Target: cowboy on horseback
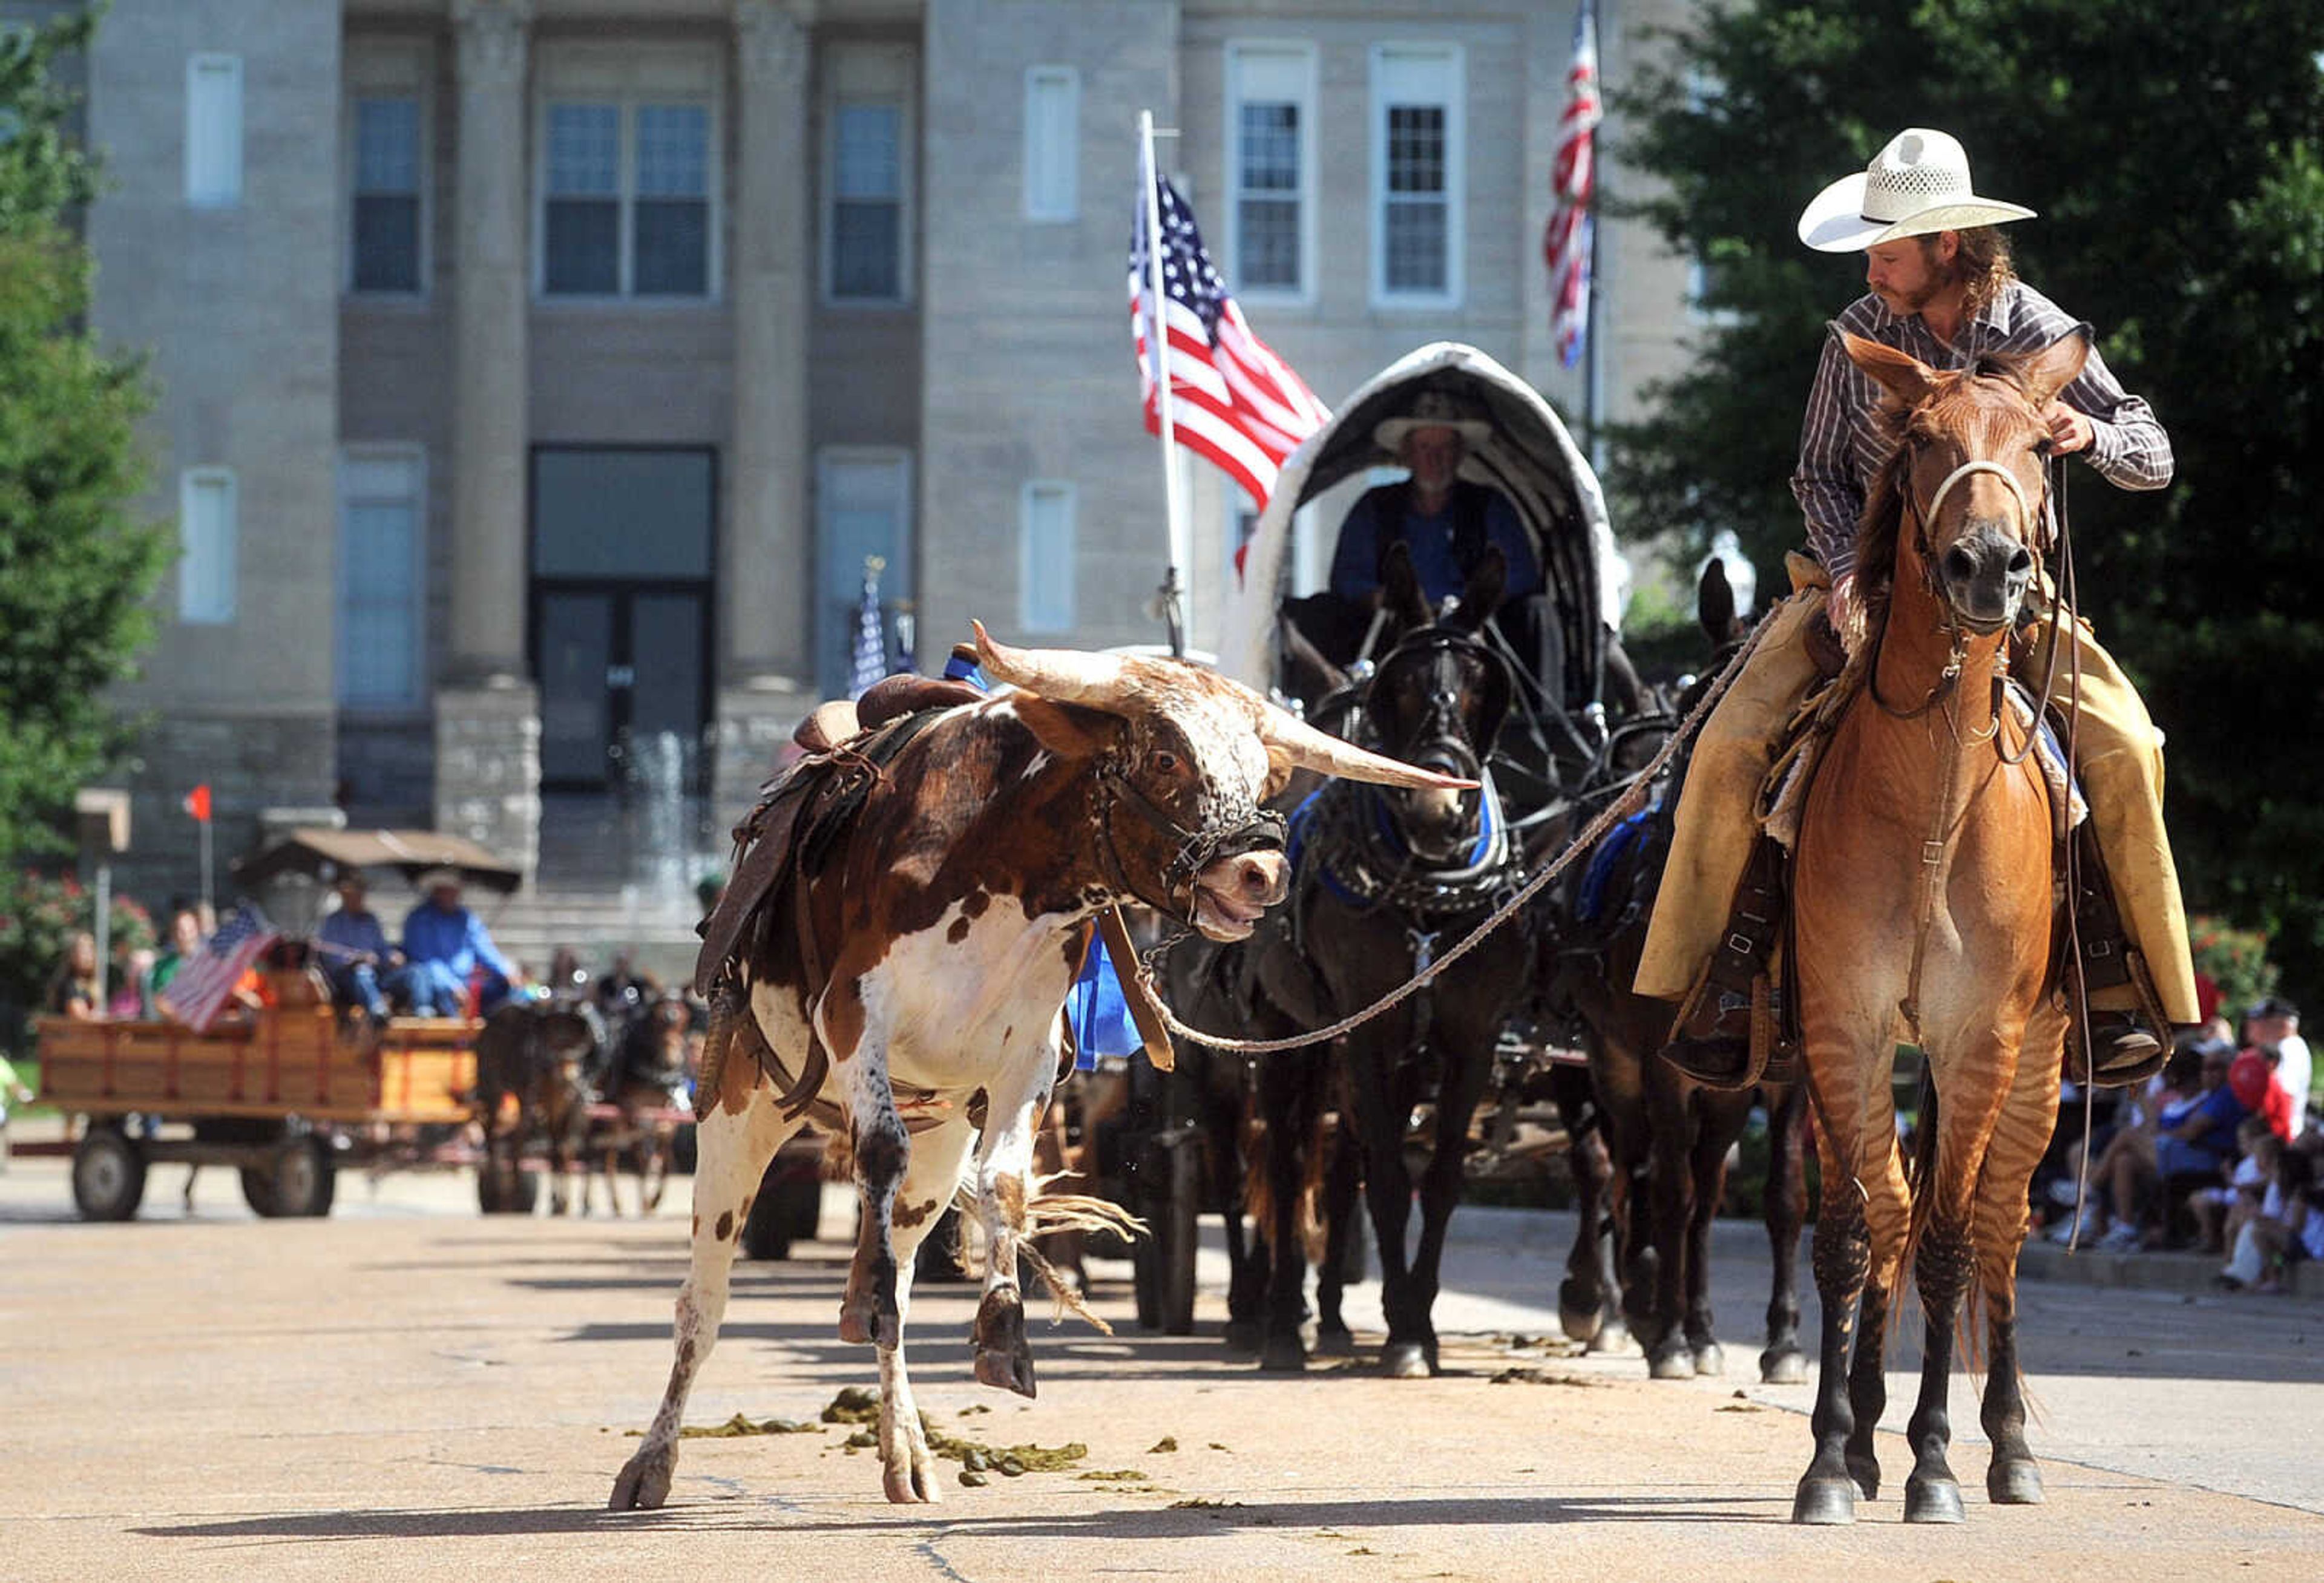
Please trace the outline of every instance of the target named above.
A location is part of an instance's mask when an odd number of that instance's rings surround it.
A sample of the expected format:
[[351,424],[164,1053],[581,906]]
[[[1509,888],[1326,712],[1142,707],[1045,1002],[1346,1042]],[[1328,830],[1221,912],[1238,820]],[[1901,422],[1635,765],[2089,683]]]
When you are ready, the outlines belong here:
[[[1689,1073],[1712,1082],[1748,1081],[1752,988],[1783,933],[1785,853],[1759,826],[1758,797],[1779,744],[1803,699],[1866,640],[1852,557],[1868,489],[1896,443],[1876,419],[1881,389],[1849,359],[1837,335],[1827,342],[1809,400],[1794,485],[1813,557],[1790,557],[1794,592],[1775,612],[1753,655],[1702,728],[1683,787],[1670,857],[1635,985],[1640,994],[1686,1003],[1667,1054]],[[2075,650],[2051,664],[2052,623],[2043,619],[2020,630],[2018,673],[2056,676],[2052,695],[2060,710],[2078,712],[2076,759],[2090,815],[2074,833],[2083,880],[2074,899],[2081,979],[2091,1009],[2086,1064],[2099,1085],[2138,1081],[2159,1065],[2168,1041],[2151,1012],[2175,1025],[2199,1020],[2182,904],[2161,810],[2162,739],[2133,686],[2080,619],[2070,623]],[[2083,327],[2015,275],[1999,227],[2034,211],[1976,194],[1962,146],[1944,132],[1914,128],[1896,135],[1862,171],[1829,185],[1805,209],[1797,226],[1803,243],[1821,253],[1865,252],[1868,292],[1840,314],[1835,328],[1903,351],[1937,370],[1974,369],[1984,357],[2036,353]],[[2171,443],[2145,400],[2126,391],[2095,351],[2044,411],[2050,455],[2080,454],[2116,488],[2155,491],[2172,481]],[[2056,591],[2040,579],[2029,607],[2054,602]]]

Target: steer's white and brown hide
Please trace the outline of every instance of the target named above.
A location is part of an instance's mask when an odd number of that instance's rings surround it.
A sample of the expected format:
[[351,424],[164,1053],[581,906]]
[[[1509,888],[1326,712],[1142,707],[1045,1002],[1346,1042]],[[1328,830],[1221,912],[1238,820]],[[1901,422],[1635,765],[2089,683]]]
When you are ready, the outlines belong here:
[[[706,1064],[690,1271],[677,1301],[675,1366],[659,1411],[612,1492],[614,1508],[659,1507],[669,1496],[685,1398],[722,1321],[735,1246],[768,1162],[810,1111],[847,1136],[862,1201],[862,1238],[840,1315],[842,1335],[876,1347],[881,1390],[879,1442],[887,1496],[899,1503],[937,1499],[937,1480],[909,1387],[901,1341],[912,1252],[958,1191],[972,1206],[990,1251],[974,1334],[976,1378],[1030,1394],[1035,1385],[1016,1275],[1027,1220],[1033,1137],[1058,1073],[1064,1004],[1101,909],[1134,898],[1159,906],[1213,939],[1239,939],[1286,889],[1286,859],[1260,817],[1261,802],[1299,767],[1402,786],[1442,786],[1443,778],[1368,753],[1305,725],[1239,685],[1180,660],[1010,649],[977,628],[979,662],[1008,690],[917,720],[900,745],[870,731],[807,762],[813,776],[862,774],[844,796],[818,791],[787,815],[747,823],[762,844],[780,829],[781,852],[738,852],[734,901],[706,924],[702,980],[725,1009],[726,1046]],[[763,815],[798,785],[779,779],[761,805]]]

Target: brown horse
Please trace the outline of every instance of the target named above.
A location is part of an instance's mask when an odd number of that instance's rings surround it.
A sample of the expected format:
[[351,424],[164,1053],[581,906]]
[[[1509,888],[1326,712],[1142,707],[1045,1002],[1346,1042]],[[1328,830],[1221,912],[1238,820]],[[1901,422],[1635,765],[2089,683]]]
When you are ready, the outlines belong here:
[[[1794,1522],[1851,1522],[1857,1493],[1877,1494],[1873,1431],[1886,1402],[1881,1359],[1891,1299],[1910,1261],[1926,1322],[1921,1390],[1906,1431],[1915,1461],[1904,1492],[1907,1522],[1960,1521],[1960,1486],[1948,1465],[1947,1391],[1959,1310],[1973,1284],[1986,1309],[1989,1353],[1981,1418],[1993,1447],[1987,1489],[1997,1505],[2040,1501],[2040,1474],[2026,1445],[2015,1340],[2015,1263],[2028,1221],[2027,1185],[2054,1123],[2064,1034],[2051,796],[2018,719],[2000,696],[2009,630],[2035,579],[2046,492],[2044,407],[2081,369],[2089,346],[2075,335],[2034,355],[1944,373],[1879,344],[1843,336],[1846,355],[1887,393],[1882,410],[1900,443],[1870,492],[1859,538],[1858,564],[1868,583],[1894,568],[1886,599],[1875,589],[1868,683],[1839,721],[1805,803],[1794,864],[1795,962],[1803,1056],[1816,1113],[1822,1193],[1812,1256],[1823,1322],[1812,1461],[1796,1490]],[[1924,1052],[1930,1079],[1916,1168],[1908,1175],[1897,1137],[1891,1086],[1894,1048],[1901,1037]]]

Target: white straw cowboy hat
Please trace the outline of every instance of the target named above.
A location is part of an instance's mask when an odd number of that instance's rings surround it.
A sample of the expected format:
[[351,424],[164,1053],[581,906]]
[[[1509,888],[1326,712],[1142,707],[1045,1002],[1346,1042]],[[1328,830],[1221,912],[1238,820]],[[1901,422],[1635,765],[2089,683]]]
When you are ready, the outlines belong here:
[[1854,252],[1905,237],[1997,225],[2034,216],[2029,208],[1980,196],[1974,191],[1967,155],[1959,141],[1941,131],[1908,127],[1882,148],[1865,170],[1830,184],[1807,207],[1798,221],[1798,236],[1809,248],[1828,253]]
[[465,888],[465,880],[458,870],[449,867],[438,867],[425,870],[418,876],[415,886],[422,894],[446,888],[458,889]]
[[1420,428],[1442,428],[1458,430],[1465,446],[1472,449],[1488,440],[1493,432],[1491,424],[1476,410],[1450,392],[1429,389],[1419,393],[1408,412],[1382,420],[1373,429],[1374,441],[1384,449],[1395,454],[1410,433]]

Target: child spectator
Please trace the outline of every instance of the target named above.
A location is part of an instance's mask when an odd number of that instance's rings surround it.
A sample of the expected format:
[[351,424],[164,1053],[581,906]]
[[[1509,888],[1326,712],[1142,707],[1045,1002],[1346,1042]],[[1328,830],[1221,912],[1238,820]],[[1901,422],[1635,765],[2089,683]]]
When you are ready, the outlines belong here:
[[84,1020],[98,1018],[102,1014],[97,988],[97,955],[94,934],[78,930],[69,938],[66,957],[51,980],[42,1008],[47,1014]]
[[2252,1114],[2237,1126],[2236,1139],[2240,1155],[2226,1184],[2197,1190],[2189,1201],[2200,1232],[2200,1252],[2223,1256],[2233,1247],[2242,1223],[2259,1211],[2284,1141],[2273,1131],[2264,1115]]
[[2220,1275],[2221,1284],[2234,1289],[2247,1287],[2262,1293],[2280,1293],[2290,1265],[2306,1258],[2324,1258],[2324,1197],[2316,1185],[2314,1155],[2301,1149],[2287,1147],[2279,1151],[2275,1175],[2260,1213],[2247,1219],[2239,1232],[2234,1256]]

